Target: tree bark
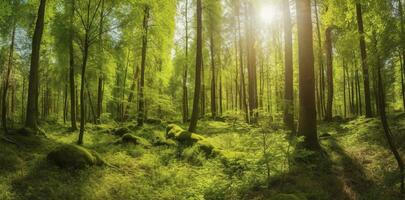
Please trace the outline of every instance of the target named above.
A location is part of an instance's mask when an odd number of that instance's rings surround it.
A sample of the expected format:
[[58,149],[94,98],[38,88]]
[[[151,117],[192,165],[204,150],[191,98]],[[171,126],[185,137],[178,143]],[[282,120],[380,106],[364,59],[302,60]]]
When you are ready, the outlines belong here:
[[214,39],[213,30],[211,30],[210,37],[210,47],[211,65],[211,114],[214,119],[217,117],[217,111],[216,94],[216,77],[215,58],[215,50]]
[[149,20],[150,14],[150,10],[149,6],[145,6],[144,11],[143,28],[142,45],[141,66],[140,86],[139,89],[139,107],[137,120],[138,124],[138,126],[143,126],[143,125],[145,118],[145,101],[144,97],[145,77],[146,60],[147,54],[148,36]]
[[292,33],[291,16],[290,11],[290,7],[289,0],[283,0],[284,25],[284,30],[285,54],[284,52],[285,60],[285,77],[284,82],[285,80],[284,93],[284,122],[285,124],[293,134],[295,133],[294,118],[293,90],[293,54]]
[[197,38],[196,59],[195,81],[193,109],[190,123],[189,128],[188,130],[191,132],[195,132],[196,130],[199,114],[199,106],[201,83],[201,79],[202,57],[202,4],[201,0],[197,0],[197,7],[196,11],[197,15]]
[[9,55],[7,68],[5,78],[3,85],[3,90],[2,99],[1,104],[2,102],[2,111],[1,115],[2,127],[5,132],[7,132],[7,100],[8,90],[10,83],[10,76],[13,66],[13,58],[15,41],[16,23],[17,22],[13,22],[13,26],[11,36],[11,42],[9,51]]
[[332,119],[332,111],[334,90],[333,81],[333,61],[332,42],[332,29],[333,28],[329,27],[326,29],[325,36],[325,43],[326,53],[327,73],[327,81],[328,85],[327,96],[327,103],[325,116],[325,120],[327,121],[331,121]]
[[356,3],[356,11],[358,27],[360,47],[362,65],[363,71],[364,91],[365,102],[366,112],[366,117],[372,117],[373,114],[371,108],[370,88],[369,77],[369,71],[367,61],[367,53],[366,49],[365,36],[363,24],[362,10],[361,5],[360,3]]
[[317,135],[316,114],[315,99],[314,68],[313,42],[311,12],[311,0],[296,0],[297,15],[299,58],[299,98],[300,105],[298,133],[305,137],[303,144],[305,148],[313,150],[319,150],[320,146]]
[[27,104],[27,112],[25,126],[34,130],[37,130],[38,126],[38,109],[39,75],[39,71],[40,49],[44,26],[44,21],[46,4],[46,0],[41,0],[38,11],[38,15],[35,27],[32,43],[31,63],[29,79],[28,97]]
[[183,78],[183,100],[182,104],[183,114],[183,123],[185,123],[187,122],[189,118],[188,101],[188,89],[187,85],[188,73],[188,38],[189,40],[188,33],[188,0],[186,0],[185,11],[185,30],[186,34],[185,41],[185,66]]

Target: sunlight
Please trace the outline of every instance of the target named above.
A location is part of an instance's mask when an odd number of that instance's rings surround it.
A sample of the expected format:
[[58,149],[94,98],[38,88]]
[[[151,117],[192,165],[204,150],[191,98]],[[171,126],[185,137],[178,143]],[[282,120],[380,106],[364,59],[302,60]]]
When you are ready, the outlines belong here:
[[270,24],[274,22],[278,19],[279,12],[275,6],[267,5],[265,6],[263,6],[260,11],[260,17],[262,21],[266,24]]

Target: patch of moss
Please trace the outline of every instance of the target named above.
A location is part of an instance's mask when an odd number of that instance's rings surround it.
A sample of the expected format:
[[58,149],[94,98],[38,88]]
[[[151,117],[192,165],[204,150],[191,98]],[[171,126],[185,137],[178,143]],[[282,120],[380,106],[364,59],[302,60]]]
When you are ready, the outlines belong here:
[[293,194],[285,194],[281,193],[279,194],[278,194],[271,198],[271,200],[306,200],[306,198],[302,197],[298,197],[297,195]]
[[2,148],[2,149],[0,152],[0,174],[4,172],[4,173],[13,172],[17,170],[22,168],[23,164],[24,164],[23,161],[16,152],[7,148]]
[[205,139],[204,137],[198,134],[189,132],[190,131],[186,131],[179,126],[174,124],[171,124],[167,126],[166,131],[166,138],[171,139],[173,139],[185,144],[191,145],[197,142]]
[[60,167],[60,168],[64,168],[81,169],[87,167],[87,166],[102,165],[104,164],[104,162],[96,152],[93,152],[83,147],[75,145],[63,145],[50,152],[47,157],[48,160],[52,163]]
[[130,134],[126,134],[121,137],[121,142],[127,144],[133,144],[137,145],[150,146],[151,144],[145,139],[141,137]]

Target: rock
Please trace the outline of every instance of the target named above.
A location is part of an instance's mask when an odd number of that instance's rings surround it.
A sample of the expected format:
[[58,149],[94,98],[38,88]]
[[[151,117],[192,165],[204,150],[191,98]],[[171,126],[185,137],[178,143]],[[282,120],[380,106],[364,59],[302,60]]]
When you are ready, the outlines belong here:
[[57,148],[48,154],[47,159],[52,163],[56,165],[61,168],[68,169],[82,169],[88,166],[100,165],[104,165],[104,162],[97,153],[91,151],[83,147],[75,145],[64,145]]
[[113,136],[114,135],[119,136],[121,137],[126,134],[130,132],[130,130],[128,128],[124,127],[120,127],[115,129],[112,131]]
[[206,139],[202,136],[198,134],[183,130],[180,126],[173,124],[169,124],[166,129],[166,138],[169,139],[173,139],[182,143],[185,144],[191,145],[201,140],[202,140]]
[[121,141],[122,143],[127,144],[133,144],[137,145],[150,146],[151,144],[145,139],[141,137],[130,134],[126,134],[122,136]]

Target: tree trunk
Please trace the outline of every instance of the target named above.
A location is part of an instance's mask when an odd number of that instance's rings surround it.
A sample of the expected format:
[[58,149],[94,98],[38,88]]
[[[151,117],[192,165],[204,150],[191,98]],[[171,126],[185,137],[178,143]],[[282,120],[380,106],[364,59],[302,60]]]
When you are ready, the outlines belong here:
[[358,31],[360,36],[359,38],[361,55],[362,66],[363,70],[364,92],[365,101],[366,113],[366,117],[372,117],[373,114],[371,108],[370,88],[369,77],[369,73],[367,61],[367,53],[366,49],[365,36],[363,24],[362,10],[361,5],[360,3],[356,3],[356,10],[358,27]]
[[70,25],[69,42],[69,77],[70,97],[70,106],[71,114],[70,112],[71,122],[71,131],[76,131],[77,129],[76,121],[77,113],[77,104],[76,106],[77,100],[76,93],[75,78],[74,65],[75,67],[74,58],[74,52],[73,39],[74,29],[73,24],[75,1],[73,0],[71,2],[71,15],[69,21]]
[[284,25],[284,29],[285,55],[284,53],[285,59],[285,77],[284,82],[285,80],[284,93],[284,122],[286,126],[293,134],[295,133],[294,118],[293,90],[293,54],[292,33],[291,16],[290,11],[290,7],[289,0],[283,0]]
[[10,83],[10,76],[13,66],[13,58],[15,41],[16,23],[17,22],[13,22],[13,27],[11,35],[11,42],[9,51],[9,55],[7,68],[5,78],[3,85],[3,90],[2,99],[1,104],[2,102],[2,111],[1,115],[2,127],[5,132],[7,132],[7,100],[8,90]]
[[145,6],[144,11],[143,28],[142,45],[141,66],[141,75],[140,79],[139,96],[139,108],[137,120],[138,124],[138,126],[143,126],[144,121],[145,117],[145,99],[144,94],[145,78],[145,74],[146,60],[147,54],[148,36],[149,20],[150,14],[150,10],[149,6]]
[[304,136],[304,147],[313,150],[319,150],[320,146],[317,135],[316,114],[315,100],[314,69],[313,41],[312,34],[311,5],[311,0],[296,0],[297,14],[299,57],[299,100],[300,104],[299,121],[298,131],[300,135]]
[[325,117],[326,122],[327,121],[331,121],[332,119],[332,114],[333,96],[333,92],[334,88],[333,83],[333,61],[332,42],[332,28],[328,27],[326,30],[325,44],[326,52],[327,73],[327,81],[328,85],[327,96],[328,97],[327,102]]
[[386,109],[385,111],[386,106],[384,90],[382,77],[381,72],[381,61],[377,57],[378,63],[377,69],[378,81],[378,94],[379,112],[382,124],[389,147],[397,162],[398,168],[400,172],[401,184],[401,193],[404,193],[404,164],[400,154],[399,153],[393,137],[392,134],[391,130],[389,126],[386,114]]
[[243,109],[244,109],[245,115],[245,119],[248,124],[250,122],[248,108],[247,100],[246,95],[246,89],[244,68],[243,59],[243,44],[241,32],[241,28],[240,11],[241,4],[240,0],[238,1],[237,10],[238,32],[239,42],[239,48],[240,54],[239,54],[240,74],[240,104],[241,104],[240,108]]
[[190,124],[189,129],[187,129],[191,132],[196,132],[197,123],[199,115],[199,104],[201,84],[201,79],[202,57],[202,4],[201,0],[197,0],[197,7],[196,11],[197,17],[197,41],[196,56],[196,60],[195,81],[195,86],[193,108]]
[[258,116],[257,105],[258,104],[257,93],[256,59],[256,52],[255,45],[256,41],[255,38],[254,25],[255,21],[254,16],[255,11],[254,10],[253,5],[249,4],[247,8],[249,13],[250,17],[247,21],[247,47],[248,55],[247,53],[248,69],[248,82],[249,80],[248,88],[249,98],[248,96],[249,102],[249,110],[250,122],[252,123],[256,123],[257,121]]
[[316,23],[317,32],[318,40],[318,48],[319,76],[319,105],[320,109],[318,111],[321,118],[324,116],[325,110],[325,89],[324,60],[322,50],[322,41],[320,23],[318,11],[318,5],[317,0],[314,0]]
[[83,144],[83,140],[85,125],[85,117],[86,119],[85,112],[84,92],[85,80],[85,74],[87,65],[89,48],[89,41],[88,30],[86,30],[85,37],[83,55],[82,64],[81,79],[80,98],[80,129],[78,143],[79,145]]
[[46,0],[41,0],[38,11],[38,15],[35,27],[32,43],[31,65],[30,69],[29,82],[28,94],[27,107],[27,112],[25,126],[34,130],[37,130],[38,126],[38,100],[39,78],[39,70],[40,50],[42,37],[44,26],[45,9],[46,5]]
[[185,123],[187,122],[189,118],[188,101],[188,90],[187,86],[188,72],[188,31],[188,0],[186,0],[185,11],[185,30],[186,34],[185,41],[185,65],[183,80],[183,100],[182,104],[183,114],[183,123]]
[[216,93],[216,78],[215,73],[216,75],[215,60],[215,51],[213,30],[211,30],[210,37],[210,47],[211,65],[211,110],[212,118],[214,118],[214,120],[217,116],[217,112]]

